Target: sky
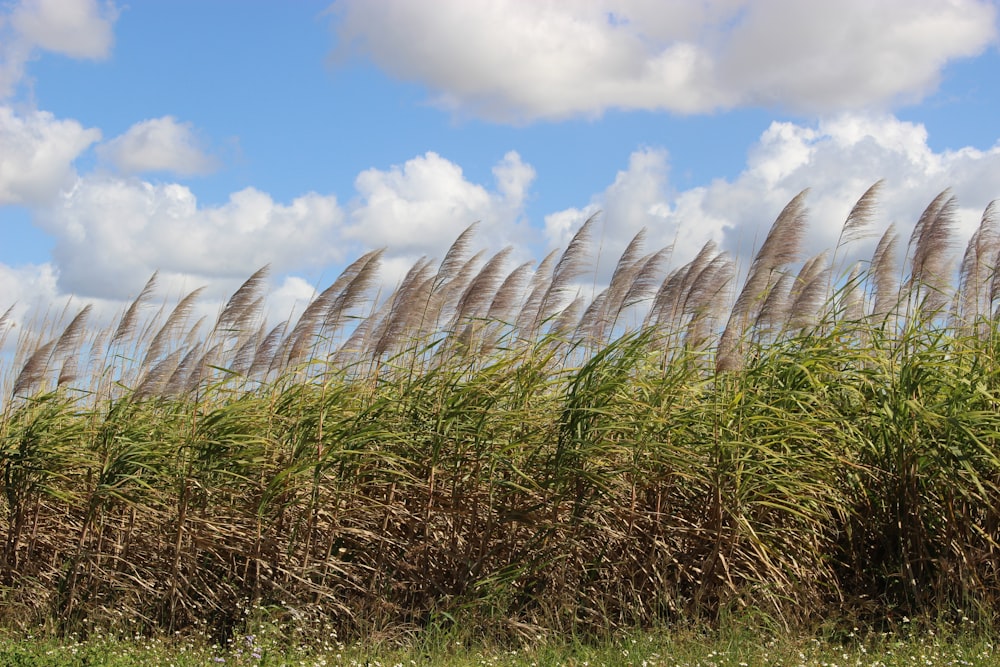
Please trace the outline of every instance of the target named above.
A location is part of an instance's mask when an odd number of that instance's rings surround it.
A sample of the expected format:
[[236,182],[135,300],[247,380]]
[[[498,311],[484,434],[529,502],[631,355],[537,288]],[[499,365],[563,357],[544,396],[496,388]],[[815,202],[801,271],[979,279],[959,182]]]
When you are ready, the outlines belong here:
[[[782,207],[803,188],[810,188],[807,253],[832,247],[849,209],[872,183],[885,178],[877,218],[906,235],[931,199],[948,187],[959,201],[959,237],[970,235],[990,201],[1000,197],[1000,7],[995,0],[544,0],[295,0],[0,0],[0,310],[13,304],[20,318],[41,304],[92,303],[109,314],[137,295],[153,271],[173,297],[205,284],[205,298],[222,300],[262,265],[270,265],[269,305],[281,318],[334,280],[344,266],[367,250],[386,247],[383,278],[389,285],[420,257],[441,258],[457,235],[477,220],[476,246],[495,252],[511,244],[511,266],[564,246],[582,223],[596,213],[594,283],[605,280],[626,243],[643,227],[651,250],[673,244],[675,264],[687,262],[711,239],[746,264]],[[875,238],[852,251],[870,254]]]

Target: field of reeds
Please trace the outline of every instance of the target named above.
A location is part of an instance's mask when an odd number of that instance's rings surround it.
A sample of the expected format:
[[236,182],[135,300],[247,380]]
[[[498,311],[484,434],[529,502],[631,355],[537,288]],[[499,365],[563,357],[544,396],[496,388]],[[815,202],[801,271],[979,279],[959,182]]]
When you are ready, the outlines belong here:
[[[266,268],[251,276],[211,321],[191,321],[199,291],[158,310],[156,276],[108,329],[88,326],[89,309],[20,337],[16,356],[7,362],[0,440],[3,498],[0,502],[0,626],[64,630],[176,631],[203,626],[224,637],[254,615],[284,625],[352,636],[461,624],[499,637],[607,633],[617,629],[755,615],[786,629],[822,621],[887,626],[921,616],[991,622],[1000,609],[1000,271],[1000,227],[991,204],[963,255],[952,245],[956,203],[946,191],[930,203],[907,240],[876,228],[877,183],[858,200],[832,250],[810,260],[799,255],[807,221],[804,192],[782,209],[751,265],[741,270],[711,243],[682,267],[667,271],[669,250],[646,251],[641,233],[625,250],[606,289],[592,299],[573,298],[591,260],[589,221],[565,248],[532,265],[509,267],[509,248],[490,257],[473,253],[474,227],[460,236],[441,262],[418,261],[388,298],[376,298],[380,250],[359,257],[292,322],[264,324]],[[882,234],[870,261],[846,262],[852,243]]]

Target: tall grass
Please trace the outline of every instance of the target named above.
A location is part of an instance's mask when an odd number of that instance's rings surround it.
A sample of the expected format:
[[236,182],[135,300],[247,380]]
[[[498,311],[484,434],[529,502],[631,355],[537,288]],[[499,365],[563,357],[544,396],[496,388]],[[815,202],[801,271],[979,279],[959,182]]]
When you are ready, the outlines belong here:
[[89,309],[22,339],[5,377],[0,453],[4,498],[0,511],[0,623],[15,627],[41,623],[57,629],[181,629],[205,622],[224,636],[244,621],[248,608],[264,609],[280,621],[349,635],[460,622],[502,636],[563,632],[593,634],[650,623],[713,620],[753,610],[788,628],[830,617],[875,624],[896,618],[948,614],[991,621],[1000,608],[1000,371],[997,317],[999,237],[992,205],[954,273],[947,264],[955,204],[946,192],[935,199],[918,221],[900,273],[890,228],[869,261],[834,267],[846,245],[870,233],[877,184],[858,201],[833,251],[804,261],[797,253],[806,220],[804,192],[782,211],[740,286],[732,259],[711,244],[684,266],[665,274],[668,249],[646,253],[639,234],[619,261],[609,286],[589,303],[572,299],[576,281],[585,271],[591,222],[535,270],[508,267],[508,248],[490,258],[472,253],[472,229],[460,236],[439,266],[421,259],[387,299],[374,300],[380,250],[360,257],[292,323],[263,322],[265,268],[255,274],[224,305],[214,323],[190,322],[199,290],[147,317],[156,291],[156,275],[108,331],[86,329]]

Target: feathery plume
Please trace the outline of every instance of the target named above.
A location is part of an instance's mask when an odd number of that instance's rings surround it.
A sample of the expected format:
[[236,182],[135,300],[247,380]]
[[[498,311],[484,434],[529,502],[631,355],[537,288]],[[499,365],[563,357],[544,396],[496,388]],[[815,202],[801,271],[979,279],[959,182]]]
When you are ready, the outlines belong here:
[[430,260],[425,257],[417,261],[410,269],[397,289],[389,299],[389,309],[384,318],[372,333],[373,337],[370,351],[373,358],[378,358],[404,340],[407,334],[407,327],[412,324],[414,311],[424,312],[427,298],[435,276]]
[[950,191],[946,190],[935,199],[918,221],[919,233],[914,244],[911,262],[911,273],[906,288],[913,305],[926,314],[938,313],[947,304],[946,287],[950,262],[950,253],[957,201],[954,197],[942,198]]
[[603,337],[603,332],[610,324],[611,320],[619,309],[620,304],[624,301],[626,293],[640,268],[637,264],[642,256],[642,250],[647,232],[646,228],[642,228],[627,245],[616,265],[607,289],[607,295],[603,300],[604,308],[598,315],[593,329],[597,338]]
[[754,323],[753,328],[761,333],[776,333],[785,323],[788,318],[795,295],[796,278],[791,273],[781,273],[768,289],[761,305]]
[[271,370],[276,368],[275,364],[276,360],[280,362],[279,355],[280,344],[290,323],[286,320],[273,327],[260,343],[254,353],[253,360],[247,374],[251,377],[257,377],[266,376]]
[[260,292],[265,284],[270,271],[269,265],[265,265],[252,274],[230,298],[227,302],[219,316],[214,328],[215,331],[229,332],[234,330],[238,331],[240,324],[245,321],[248,309],[252,314],[254,303],[258,303]]
[[479,226],[479,222],[474,222],[465,229],[454,241],[442,260],[434,282],[434,289],[452,280],[455,276],[466,264],[471,245],[472,239]]
[[511,271],[497,290],[487,312],[486,318],[491,321],[506,322],[514,318],[514,311],[520,307],[525,288],[528,282],[533,262],[529,260]]
[[532,330],[536,329],[539,324],[545,321],[559,310],[568,292],[572,290],[572,282],[586,271],[585,261],[589,248],[592,227],[596,218],[596,214],[587,219],[573,237],[554,268],[551,282],[540,303],[538,312],[532,325]]
[[803,329],[816,324],[819,319],[819,311],[827,299],[827,294],[830,277],[830,267],[827,259],[828,251],[823,251],[805,264],[797,277],[793,290],[794,296],[788,315],[788,327],[792,329]]
[[590,343],[599,343],[603,338],[604,319],[606,311],[606,304],[608,296],[608,289],[604,289],[594,298],[584,312],[580,319],[576,334],[576,337]]
[[139,294],[132,302],[120,320],[110,344],[114,344],[131,335],[134,331],[138,317],[138,311],[145,302],[149,300],[156,288],[158,275],[158,272],[154,272],[145,285]]
[[900,288],[896,276],[898,272],[895,255],[899,237],[895,230],[895,225],[891,223],[880,239],[873,254],[870,264],[870,275],[874,283],[873,293],[874,301],[872,315],[878,319],[884,319],[900,302]]
[[184,348],[178,348],[150,368],[134,391],[134,397],[139,400],[153,396],[161,396],[164,387],[177,368],[179,361],[184,353]]
[[730,318],[721,336],[717,352],[716,366],[718,371],[735,370],[742,368],[743,361],[740,340],[745,335],[745,328],[753,308],[757,305],[771,281],[773,272],[782,266],[795,260],[798,255],[805,227],[807,212],[804,202],[809,190],[805,189],[788,203],[775,221],[750,267],[748,276],[731,312]]
[[25,396],[40,383],[47,370],[52,351],[56,344],[56,340],[52,340],[35,349],[22,368],[14,383],[12,396]]
[[360,305],[368,292],[376,282],[381,265],[381,261],[385,248],[366,253],[362,258],[353,264],[354,270],[351,278],[340,290],[331,302],[320,330],[322,332],[327,331],[333,333],[343,324],[345,314]]
[[199,287],[188,294],[176,305],[164,324],[154,337],[149,346],[141,367],[146,367],[154,360],[162,356],[171,339],[188,318],[200,294],[204,291],[205,287]]
[[668,260],[673,251],[673,246],[668,246],[639,260],[636,264],[635,271],[631,272],[633,277],[624,294],[615,305],[614,313],[610,324],[613,330],[624,310],[654,297],[663,278],[663,266]]
[[864,317],[864,293],[861,287],[862,273],[861,262],[855,262],[845,283],[840,292],[840,298],[841,320],[851,323],[860,322]]
[[584,310],[585,299],[581,296],[577,296],[574,300],[555,315],[547,333],[558,338],[563,338],[567,336],[577,328],[581,320],[581,315]]
[[257,351],[265,335],[266,329],[266,324],[262,323],[253,335],[247,337],[240,345],[237,349],[230,364],[230,370],[240,375],[248,375],[251,368]]
[[871,186],[867,190],[856,203],[847,217],[841,231],[837,245],[838,249],[845,244],[868,237],[872,233],[871,228],[877,203],[877,199],[884,185],[884,179],[880,179]]
[[540,320],[539,314],[545,295],[550,291],[555,263],[558,250],[553,250],[540,263],[532,276],[529,287],[530,291],[528,297],[524,302],[516,319],[515,326],[522,338],[530,338],[534,336],[536,323]]
[[961,264],[958,295],[962,317],[973,321],[981,314],[991,312],[992,291],[991,286],[996,273],[996,267],[993,262],[994,256],[1000,248],[995,210],[995,202],[991,202],[984,211],[979,225],[968,242]]
[[58,338],[52,353],[53,358],[58,358],[70,354],[74,354],[82,341],[85,332],[85,326],[87,318],[93,307],[89,304],[80,310]]
[[503,276],[503,270],[508,258],[513,250],[512,246],[507,246],[497,253],[487,261],[468,285],[458,300],[455,309],[454,325],[482,316],[489,307],[493,299],[497,293],[497,289]]

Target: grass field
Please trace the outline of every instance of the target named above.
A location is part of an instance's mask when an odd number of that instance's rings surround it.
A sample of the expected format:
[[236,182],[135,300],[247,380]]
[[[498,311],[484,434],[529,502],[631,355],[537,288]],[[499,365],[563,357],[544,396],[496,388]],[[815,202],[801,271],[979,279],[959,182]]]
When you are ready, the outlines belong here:
[[199,291],[157,311],[155,278],[110,327],[90,327],[89,308],[21,330],[16,356],[5,369],[0,448],[4,495],[0,510],[0,625],[14,631],[81,637],[201,631],[222,646],[257,622],[307,636],[374,637],[460,629],[490,642],[583,637],[604,640],[636,628],[725,625],[727,619],[753,617],[779,634],[822,625],[827,633],[897,633],[911,618],[933,619],[928,627],[992,627],[1000,606],[1000,375],[998,326],[1000,234],[992,205],[958,263],[951,263],[955,202],[945,192],[930,203],[903,251],[892,228],[883,231],[871,260],[842,264],[852,244],[873,232],[878,183],[858,201],[832,250],[805,261],[798,255],[806,219],[804,192],[781,212],[751,265],[741,271],[711,244],[684,266],[667,272],[668,250],[645,251],[640,234],[623,255],[607,288],[589,301],[574,296],[589,261],[589,222],[568,247],[531,266],[508,267],[508,249],[490,258],[472,252],[473,228],[461,236],[441,262],[419,261],[389,298],[376,298],[378,250],[358,259],[293,322],[264,325],[265,268],[250,278],[213,319],[192,321]]
[[639,665],[650,667],[746,667],[751,666],[832,667],[990,666],[1000,664],[992,640],[973,634],[939,636],[929,632],[846,636],[840,640],[759,636],[742,631],[733,633],[648,633],[622,636],[596,644],[564,641],[537,642],[505,647],[448,641],[440,637],[431,641],[422,640],[403,645],[346,645],[331,641],[301,645],[254,635],[241,635],[225,648],[192,638],[153,639],[93,637],[87,640],[0,640],[0,664],[45,667],[96,665],[127,667],[155,664],[179,667],[212,665],[350,667],[393,667],[419,665],[450,667],[621,667]]

